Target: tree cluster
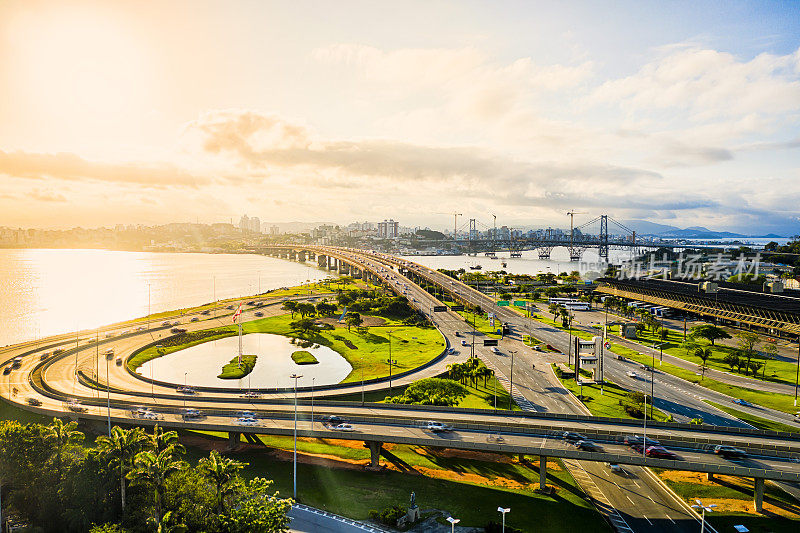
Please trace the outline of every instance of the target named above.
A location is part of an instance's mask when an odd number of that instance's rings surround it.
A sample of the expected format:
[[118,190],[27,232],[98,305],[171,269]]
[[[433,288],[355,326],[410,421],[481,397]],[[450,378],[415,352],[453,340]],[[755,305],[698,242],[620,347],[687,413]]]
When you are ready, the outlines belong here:
[[468,395],[467,389],[462,385],[450,379],[434,378],[426,378],[414,382],[408,386],[403,395],[391,397],[386,397],[386,403],[392,403],[422,405],[455,406],[459,404],[461,400]]
[[109,434],[97,437],[93,447],[82,446],[85,435],[77,429],[77,423],[54,419],[50,425],[22,424],[16,421],[0,422],[0,478],[2,482],[4,510],[31,524],[36,532],[143,533],[147,532],[268,533],[286,531],[291,500],[281,499],[269,492],[271,481],[256,478],[246,483],[238,473],[246,464],[223,457],[216,450],[193,467],[181,459],[185,451],[175,431],[164,431],[157,426],[149,434],[141,428],[123,429],[115,426]]

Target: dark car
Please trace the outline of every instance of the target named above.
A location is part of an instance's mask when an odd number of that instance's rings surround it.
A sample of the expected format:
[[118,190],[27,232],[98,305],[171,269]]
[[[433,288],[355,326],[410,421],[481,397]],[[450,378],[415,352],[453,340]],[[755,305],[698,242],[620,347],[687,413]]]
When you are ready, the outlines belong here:
[[646,449],[645,454],[646,456],[656,458],[673,459],[677,459],[677,455],[674,453],[661,446],[650,446]]
[[3,375],[8,375],[10,374],[12,370],[11,366],[5,366],[3,370]]
[[200,418],[202,417],[202,413],[197,409],[193,408],[186,408],[183,412],[182,414],[183,418],[188,419],[195,419]]
[[205,310],[200,313],[202,315],[210,315],[210,310]]
[[226,309],[231,310],[235,309],[234,308],[234,306],[232,305],[228,305],[226,308]]
[[574,443],[574,446],[578,449],[586,451],[598,451],[602,449],[596,444],[592,441],[588,440],[581,440]]
[[336,415],[329,415],[319,418],[324,423],[332,425],[337,425],[345,422],[344,418]]
[[747,452],[741,449],[732,446],[724,445],[717,445],[714,449],[714,453],[728,459],[735,458],[745,458],[749,455]]
[[253,314],[257,317],[263,317],[264,315],[264,313],[260,311],[258,311]]
[[645,444],[645,440],[647,446],[660,446],[660,442],[654,439],[648,438],[650,437],[645,438],[638,435],[633,435],[631,436],[626,436],[623,440],[624,444],[632,447],[635,445],[640,448]]
[[175,327],[170,330],[170,332],[173,334],[184,334],[188,331],[186,329],[182,328]]
[[190,321],[193,322],[198,322],[200,320],[199,317],[192,317]]
[[578,433],[572,432],[567,431],[562,434],[562,438],[566,441],[571,443],[575,443],[579,441],[586,441],[587,439],[586,437]]

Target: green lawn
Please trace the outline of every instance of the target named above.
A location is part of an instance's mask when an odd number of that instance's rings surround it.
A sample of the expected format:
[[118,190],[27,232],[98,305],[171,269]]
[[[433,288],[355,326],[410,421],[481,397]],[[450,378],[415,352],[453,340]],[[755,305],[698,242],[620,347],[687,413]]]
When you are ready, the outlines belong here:
[[[609,381],[602,387],[598,385],[583,385],[581,397],[581,387],[572,379],[561,379],[562,384],[572,392],[575,396],[580,398],[582,402],[594,416],[598,416],[618,418],[634,418],[627,413],[619,402],[626,396],[627,390]],[[657,421],[664,421],[668,419],[668,415],[654,407],[653,412],[653,419]],[[650,406],[647,407],[648,415],[650,412]]]
[[296,364],[303,365],[312,364],[316,364],[319,362],[314,355],[307,351],[303,350],[299,350],[292,353],[291,357]]
[[752,415],[709,400],[703,400],[707,403],[759,429],[785,432],[800,433],[800,427],[790,425]]
[[[476,387],[471,384],[465,385],[470,394],[460,402],[457,407],[481,409],[495,409],[495,392],[497,409],[508,409],[509,401],[509,395],[496,378],[490,378],[485,387],[481,381]],[[387,390],[380,391],[364,391],[364,402],[378,402],[382,403],[389,394]],[[361,393],[348,394],[328,397],[328,399],[333,400],[360,402],[362,397]],[[407,387],[403,386],[393,388],[391,396],[401,396]],[[512,410],[521,410],[516,404],[512,402]]]
[[[523,463],[493,460],[481,460],[443,453],[436,449],[396,446],[390,450],[391,461],[412,472],[408,474],[391,471],[373,473],[358,469],[335,468],[297,463],[298,500],[303,503],[356,519],[365,519],[370,511],[394,505],[407,506],[410,494],[414,491],[420,508],[444,510],[461,519],[464,526],[481,527],[490,519],[497,521],[496,510],[499,506],[512,507],[512,513],[507,516],[507,524],[527,532],[562,533],[591,529],[605,533],[610,530],[581,492],[570,475],[561,468],[551,468],[548,473],[548,482],[557,489],[554,495],[542,495],[535,492],[538,482],[538,463]],[[258,451],[236,453],[236,458],[250,464],[242,473],[247,477],[260,476],[275,480],[275,487],[284,497],[292,494],[292,463],[276,460]],[[298,440],[298,450],[308,453],[332,455],[350,460],[366,461],[370,455],[367,449],[338,446],[323,440]],[[286,437],[264,437],[267,445],[289,451],[293,440]]]
[[222,371],[217,377],[221,379],[239,379],[246,376],[252,372],[257,360],[257,355],[243,354],[241,364],[239,364],[238,356],[234,357],[230,362],[223,366]]

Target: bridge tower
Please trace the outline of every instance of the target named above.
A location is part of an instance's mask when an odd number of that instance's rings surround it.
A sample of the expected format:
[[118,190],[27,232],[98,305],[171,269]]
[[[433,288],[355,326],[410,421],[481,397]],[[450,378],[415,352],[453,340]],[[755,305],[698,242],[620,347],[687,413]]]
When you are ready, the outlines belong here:
[[608,231],[608,215],[600,215],[600,229],[599,240],[600,242],[598,251],[599,259],[607,263],[609,258],[609,246],[608,242],[609,238]]
[[469,221],[468,247],[469,254],[474,252],[475,241],[477,237],[476,219],[472,218]]

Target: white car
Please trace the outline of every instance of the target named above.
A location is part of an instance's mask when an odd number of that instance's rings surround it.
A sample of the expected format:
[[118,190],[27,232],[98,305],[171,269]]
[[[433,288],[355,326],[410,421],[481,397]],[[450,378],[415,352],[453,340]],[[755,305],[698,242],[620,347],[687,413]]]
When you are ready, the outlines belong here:
[[451,431],[452,427],[440,422],[431,421],[427,423],[424,427],[426,429],[433,432],[442,432]]
[[239,425],[253,426],[258,425],[258,423],[257,419],[250,417],[240,417],[236,419],[235,423]]
[[491,349],[492,353],[496,354],[500,354],[500,350],[496,347],[491,347]]
[[158,415],[156,413],[149,410],[144,410],[146,411],[139,413],[139,418],[143,419],[152,420],[156,420],[158,419]]
[[633,371],[627,371],[626,374],[629,377],[634,379],[638,379],[638,377],[639,377],[637,373]]
[[333,430],[347,432],[351,432],[355,431],[355,429],[351,424],[347,423],[341,423],[331,428]]

